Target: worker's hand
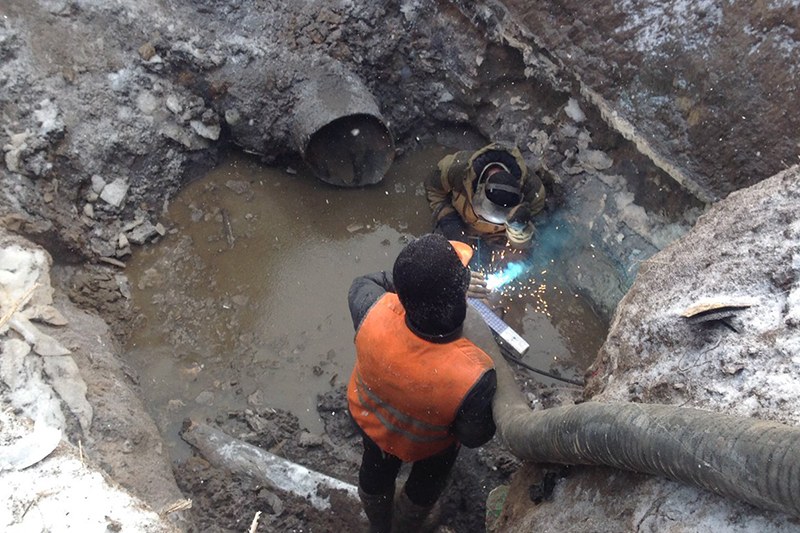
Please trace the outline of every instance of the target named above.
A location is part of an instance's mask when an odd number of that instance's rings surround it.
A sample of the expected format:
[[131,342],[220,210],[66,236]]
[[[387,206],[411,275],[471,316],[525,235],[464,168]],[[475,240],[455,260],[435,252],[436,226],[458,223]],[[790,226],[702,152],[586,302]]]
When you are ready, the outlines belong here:
[[483,299],[487,298],[491,291],[487,288],[487,284],[484,274],[474,271],[470,271],[470,280],[469,287],[467,291],[467,297],[472,298]]
[[506,236],[510,245],[516,249],[527,249],[531,247],[533,237],[536,233],[535,228],[532,222],[529,222],[522,226],[513,226],[510,224],[506,224]]

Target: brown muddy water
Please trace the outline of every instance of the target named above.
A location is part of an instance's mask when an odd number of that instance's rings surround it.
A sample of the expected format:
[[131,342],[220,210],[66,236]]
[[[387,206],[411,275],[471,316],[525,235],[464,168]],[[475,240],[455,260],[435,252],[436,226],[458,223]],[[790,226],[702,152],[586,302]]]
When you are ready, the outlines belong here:
[[[129,266],[134,301],[145,318],[126,347],[128,361],[140,375],[142,392],[176,462],[188,458],[189,450],[177,435],[184,419],[206,420],[254,405],[292,411],[308,431],[321,434],[323,427],[316,410],[317,396],[347,382],[355,359],[352,324],[347,304],[348,289],[354,277],[380,270],[390,270],[398,253],[409,240],[430,231],[430,216],[423,189],[423,178],[450,149],[431,146],[398,158],[381,184],[357,190],[332,187],[299,170],[268,168],[245,156],[231,156],[210,173],[186,187],[170,206],[162,222],[169,230],[163,239],[139,252]],[[524,360],[532,366],[578,378],[594,358],[607,333],[607,324],[594,315],[586,302],[568,290],[558,274],[563,246],[534,248],[535,270],[507,285],[495,299],[504,302],[507,322],[532,344]],[[540,232],[542,236],[559,243],[561,227]]]

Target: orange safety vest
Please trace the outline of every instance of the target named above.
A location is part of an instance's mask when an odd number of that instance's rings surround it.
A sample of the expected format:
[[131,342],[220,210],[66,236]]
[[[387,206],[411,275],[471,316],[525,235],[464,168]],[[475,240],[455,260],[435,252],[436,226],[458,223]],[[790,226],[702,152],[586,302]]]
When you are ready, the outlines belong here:
[[408,462],[414,462],[434,455],[446,449],[456,442],[451,426],[465,397],[485,372],[493,368],[493,362],[486,354],[465,337],[445,343],[434,343],[421,338],[412,332],[405,323],[405,311],[396,293],[387,293],[378,300],[364,319],[356,335],[357,360],[348,386],[348,397],[350,412],[360,427],[382,450]]

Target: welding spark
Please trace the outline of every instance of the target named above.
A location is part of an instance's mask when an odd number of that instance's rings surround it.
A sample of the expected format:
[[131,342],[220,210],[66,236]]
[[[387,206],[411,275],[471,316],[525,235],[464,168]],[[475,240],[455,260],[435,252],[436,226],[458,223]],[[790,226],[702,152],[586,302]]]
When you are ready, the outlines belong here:
[[486,278],[487,282],[487,288],[491,290],[497,289],[521,276],[526,270],[526,264],[519,262],[510,262],[505,269],[500,271],[489,274]]

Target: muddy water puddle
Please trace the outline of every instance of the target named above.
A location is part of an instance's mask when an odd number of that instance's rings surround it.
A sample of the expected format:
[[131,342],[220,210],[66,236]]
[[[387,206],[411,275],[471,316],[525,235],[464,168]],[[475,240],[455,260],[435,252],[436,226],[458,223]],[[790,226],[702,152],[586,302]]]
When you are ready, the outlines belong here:
[[[162,223],[169,229],[163,240],[140,251],[128,267],[135,301],[144,319],[126,347],[128,361],[140,375],[142,391],[176,461],[188,457],[188,449],[177,434],[184,419],[204,420],[249,407],[285,409],[295,414],[306,429],[317,434],[324,429],[316,411],[316,396],[347,382],[354,362],[353,328],[347,304],[347,292],[354,277],[380,270],[390,270],[395,258],[407,241],[430,230],[430,219],[422,179],[450,149],[434,146],[398,158],[381,184],[361,189],[340,189],[325,184],[304,173],[265,167],[244,156],[231,157],[198,181],[191,183],[172,203]],[[537,292],[527,289],[532,283],[509,282],[500,298],[507,308],[506,321],[533,345],[524,360],[531,365],[577,378],[594,358],[607,329],[582,299],[574,297],[553,274],[535,280]],[[548,264],[553,271],[561,258],[541,257],[530,268]]]

